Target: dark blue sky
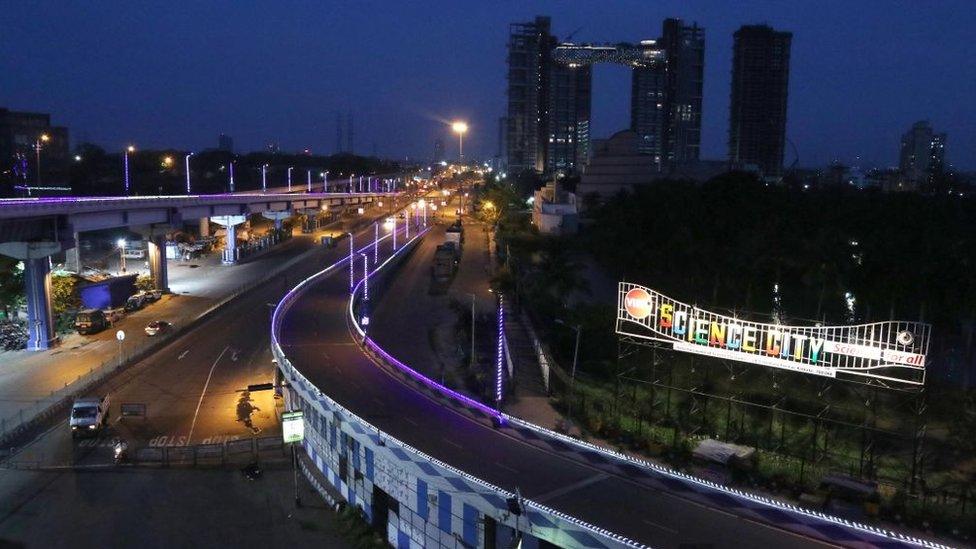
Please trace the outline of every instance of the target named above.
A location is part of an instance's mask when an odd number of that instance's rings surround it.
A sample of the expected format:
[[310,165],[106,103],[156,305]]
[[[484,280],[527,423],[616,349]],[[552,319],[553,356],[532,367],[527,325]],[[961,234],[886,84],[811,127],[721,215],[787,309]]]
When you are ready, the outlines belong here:
[[[5,2],[0,14],[0,107],[51,112],[56,123],[70,126],[74,142],[84,138],[115,149],[130,141],[143,147],[212,148],[220,131],[233,135],[237,150],[253,150],[274,139],[285,149],[335,150],[335,112],[349,110],[355,117],[357,151],[392,156],[430,156],[434,137],[445,135],[452,154],[456,143],[439,121],[457,117],[470,119],[472,130],[465,143],[469,154],[495,154],[498,117],[505,111],[505,47],[509,23],[548,13],[558,35],[583,27],[574,39],[586,41],[631,41],[659,36],[662,19],[673,15],[706,27],[706,62],[702,156],[717,159],[725,156],[732,34],[741,24],[764,22],[793,33],[788,135],[799,148],[802,166],[821,165],[835,159],[852,163],[858,154],[866,166],[896,164],[899,136],[917,119],[927,119],[948,135],[948,161],[960,169],[976,170],[976,6],[972,1],[755,1],[751,2],[646,0],[585,2],[497,1],[417,2],[393,1],[317,2],[171,2],[152,5],[107,0],[96,2]],[[595,73],[593,134],[600,138],[628,125],[629,79],[626,69],[600,66]]]

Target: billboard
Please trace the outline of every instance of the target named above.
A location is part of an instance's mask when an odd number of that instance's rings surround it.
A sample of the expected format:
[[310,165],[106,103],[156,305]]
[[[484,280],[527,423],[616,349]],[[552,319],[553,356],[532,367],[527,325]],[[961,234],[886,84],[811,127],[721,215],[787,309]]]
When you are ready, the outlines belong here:
[[923,384],[931,326],[925,323],[889,321],[855,325],[827,326],[795,326],[754,322],[706,311],[695,306],[680,302],[643,286],[622,282],[618,285],[618,306],[616,332],[620,335],[669,344],[675,350],[833,378],[843,375],[859,376],[890,384],[918,386]]

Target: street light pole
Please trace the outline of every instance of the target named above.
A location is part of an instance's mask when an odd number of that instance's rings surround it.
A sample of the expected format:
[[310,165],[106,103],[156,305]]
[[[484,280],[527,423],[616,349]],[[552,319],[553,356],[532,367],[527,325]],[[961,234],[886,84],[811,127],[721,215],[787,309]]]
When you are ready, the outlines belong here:
[[191,182],[190,169],[189,158],[195,153],[191,152],[185,155],[185,160],[186,182],[186,192],[188,195],[191,194]]
[[374,222],[374,256],[373,260],[374,266],[378,261],[378,235],[379,231],[378,222]]
[[307,192],[310,193],[312,192],[312,184],[311,171],[309,168],[307,171]]
[[262,167],[262,192],[266,192],[267,190],[267,183],[266,179],[268,164],[263,164]]
[[476,295],[473,293],[471,293],[471,339],[471,367],[473,371],[475,364],[475,318],[475,305]]
[[354,237],[352,231],[348,233],[349,239],[350,250],[349,257],[349,262],[350,268],[349,272],[350,280],[350,292],[352,292],[354,285],[354,255],[355,251],[354,244]]
[[231,160],[229,164],[229,185],[230,193],[233,193],[235,191],[234,172],[234,160]]
[[42,143],[46,143],[51,138],[45,133],[41,133],[38,137],[35,144],[36,154],[36,184],[39,188],[41,184],[41,170],[40,155],[42,147]]
[[575,395],[575,376],[577,368],[582,327],[579,323],[575,327],[569,325],[560,319],[556,319],[556,322],[563,325],[571,328],[575,330],[576,334],[572,368],[571,371],[571,379],[570,396],[567,408],[567,415],[571,421],[573,403]]
[[124,187],[125,195],[129,194],[130,187],[129,166],[129,153],[134,152],[135,148],[130,145],[124,151]]
[[292,171],[295,167],[289,167],[287,171],[287,189],[289,193],[292,189]]

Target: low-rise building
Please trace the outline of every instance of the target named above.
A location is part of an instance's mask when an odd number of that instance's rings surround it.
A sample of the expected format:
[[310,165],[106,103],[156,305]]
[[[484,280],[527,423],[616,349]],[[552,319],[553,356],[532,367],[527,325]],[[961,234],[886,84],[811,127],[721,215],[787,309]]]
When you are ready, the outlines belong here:
[[575,234],[578,229],[578,212],[576,195],[562,190],[557,182],[553,181],[535,192],[532,199],[533,203],[532,219],[533,223],[541,233],[558,235]]

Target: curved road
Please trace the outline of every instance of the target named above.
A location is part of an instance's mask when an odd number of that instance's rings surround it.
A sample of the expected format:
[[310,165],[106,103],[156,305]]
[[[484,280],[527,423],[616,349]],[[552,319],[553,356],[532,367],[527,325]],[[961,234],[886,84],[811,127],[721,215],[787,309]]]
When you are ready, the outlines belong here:
[[[344,407],[394,437],[464,471],[513,492],[517,487],[524,497],[654,547],[676,547],[689,544],[719,547],[802,547],[822,545],[817,540],[738,514],[733,501],[725,508],[708,507],[681,496],[681,488],[630,465],[617,463],[594,452],[581,452],[567,444],[540,438],[512,428],[494,429],[487,420],[407,386],[369,359],[353,339],[347,321],[348,271],[339,269],[311,286],[284,315],[279,338],[283,348],[297,369]],[[396,334],[381,334],[382,343],[396,355],[396,347],[415,345],[421,335],[403,324]],[[771,521],[787,513],[773,511]],[[410,261],[420,261],[414,256],[402,268],[411,268]],[[386,244],[380,255],[390,253]]]

